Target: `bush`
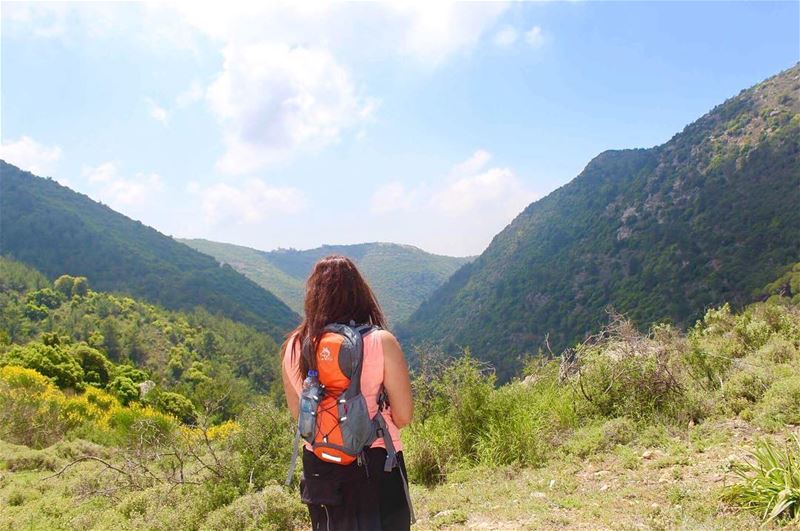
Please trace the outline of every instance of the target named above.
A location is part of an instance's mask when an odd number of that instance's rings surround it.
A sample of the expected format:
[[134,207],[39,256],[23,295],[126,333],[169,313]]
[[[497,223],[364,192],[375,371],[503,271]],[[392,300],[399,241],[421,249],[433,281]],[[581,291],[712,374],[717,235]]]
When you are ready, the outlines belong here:
[[246,530],[260,530],[264,529],[281,530],[299,529],[307,525],[307,510],[297,496],[276,485],[267,486],[263,491],[245,495],[236,499],[231,503],[209,514],[201,528],[205,530],[229,529]]
[[658,418],[683,421],[702,414],[691,401],[686,391],[687,377],[682,355],[685,346],[673,328],[655,327],[650,336],[641,336],[630,322],[617,318],[609,327],[594,340],[580,347],[575,353],[578,365],[577,375],[573,377],[579,400],[585,401],[591,409],[605,417],[628,417],[634,420],[652,420]]
[[171,415],[175,417],[185,424],[191,424],[195,422],[197,417],[197,413],[191,401],[181,394],[170,392],[159,392],[156,402],[156,408],[163,412]]
[[70,426],[62,414],[62,407],[63,396],[47,378],[31,369],[14,366],[0,367],[0,439],[36,448],[49,446],[61,438]]
[[636,433],[636,425],[629,419],[622,417],[582,427],[575,431],[573,435],[564,443],[564,450],[569,454],[582,458],[598,453],[611,450],[618,445],[626,444],[633,440]]
[[783,451],[768,441],[759,441],[751,455],[751,460],[733,465],[733,470],[742,480],[738,483],[725,487],[722,497],[724,501],[737,506],[746,511],[754,513],[767,523],[774,521],[785,524],[791,523],[800,524],[800,438],[793,433],[793,440]]
[[778,364],[790,362],[797,357],[798,351],[793,342],[780,335],[775,335],[768,340],[759,350],[757,354],[761,358],[767,361]]
[[404,454],[410,481],[430,486],[443,482],[452,470],[458,463],[461,457],[453,450],[458,448],[458,430],[451,418],[440,415],[434,415],[423,420],[414,422],[404,431],[403,436],[405,446]]
[[227,471],[229,481],[243,492],[254,489],[261,489],[271,482],[281,482],[285,480],[291,455],[295,424],[286,408],[279,409],[266,398],[262,398],[245,410],[238,420],[239,428],[227,441],[228,447],[237,454],[232,465]]
[[155,447],[167,444],[172,441],[177,425],[172,418],[149,407],[134,403],[127,407],[112,410],[105,420],[106,426],[113,443],[124,446],[130,446],[141,445]]
[[767,429],[780,429],[788,425],[800,425],[800,377],[789,377],[773,384],[765,393],[761,402],[755,410],[756,422]]
[[514,464],[539,466],[543,464],[551,449],[558,443],[559,435],[573,424],[572,396],[568,389],[560,386],[557,381],[554,365],[540,368],[531,384],[521,382],[503,386],[493,392],[483,416],[484,423],[475,447],[479,463],[491,466]]
[[724,384],[722,390],[722,401],[723,409],[737,415],[744,410],[751,407],[760,400],[772,382],[772,378],[767,373],[764,369],[756,368],[748,368],[748,369],[733,373],[730,377]]
[[83,385],[83,370],[76,360],[58,345],[47,345],[40,343],[30,343],[25,346],[14,346],[0,362],[4,365],[15,365],[32,369],[49,378],[60,388],[68,388],[81,389]]
[[77,360],[84,372],[84,380],[87,384],[99,387],[105,386],[109,383],[110,375],[113,370],[113,365],[106,357],[103,353],[85,344],[81,344],[74,347],[70,350],[70,354]]
[[139,398],[139,390],[135,383],[129,378],[125,376],[116,376],[108,385],[106,389],[118,398],[123,405],[127,405]]

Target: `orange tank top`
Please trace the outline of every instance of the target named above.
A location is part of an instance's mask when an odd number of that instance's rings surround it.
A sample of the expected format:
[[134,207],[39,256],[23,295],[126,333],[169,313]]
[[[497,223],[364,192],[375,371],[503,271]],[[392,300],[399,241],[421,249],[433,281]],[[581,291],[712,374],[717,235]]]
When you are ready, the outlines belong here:
[[[383,383],[384,371],[384,355],[380,332],[375,331],[364,336],[364,355],[361,378],[361,390],[368,406],[370,418],[378,412],[378,396]],[[302,390],[302,379],[299,373],[299,362],[301,354],[301,348],[299,342],[294,341],[294,335],[289,342],[287,348],[293,348],[292,353],[283,353],[283,363],[292,386],[299,398]],[[390,432],[396,452],[403,450],[399,430],[393,421],[390,406],[382,412]],[[378,439],[370,446],[385,448],[384,439]],[[310,444],[305,442],[306,449],[312,450]]]

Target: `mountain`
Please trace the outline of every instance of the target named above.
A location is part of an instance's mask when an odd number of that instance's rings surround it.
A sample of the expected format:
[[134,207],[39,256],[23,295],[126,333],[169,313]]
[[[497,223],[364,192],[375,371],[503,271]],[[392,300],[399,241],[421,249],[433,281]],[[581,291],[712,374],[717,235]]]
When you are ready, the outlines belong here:
[[198,239],[180,241],[227,264],[257,283],[274,293],[293,310],[302,314],[305,282],[315,262],[326,255],[340,254],[353,259],[374,290],[388,318],[395,323],[408,318],[424,299],[445,282],[452,273],[472,259],[431,254],[412,246],[387,243],[368,243],[352,245],[328,245],[309,250],[281,249],[267,252],[235,245]]
[[228,266],[220,266],[214,259],[168,237],[50,179],[41,178],[0,160],[0,252],[32,266],[51,278],[64,274],[86,276],[93,289],[126,293],[171,309],[189,309],[199,306],[252,326],[278,339],[299,320],[298,316],[275,296]]
[[401,339],[410,344],[438,344],[448,352],[469,345],[474,356],[493,362],[501,379],[510,378],[520,366],[519,356],[536,353],[547,337],[554,352],[584,338],[607,320],[605,308],[610,305],[643,326],[662,320],[684,326],[695,321],[705,308],[728,300],[738,307],[756,298],[759,288],[785,271],[800,255],[800,64],[725,101],[664,144],[653,148],[607,151],[594,158],[573,181],[530,205],[496,236],[482,255],[459,270],[418,309],[400,331]]

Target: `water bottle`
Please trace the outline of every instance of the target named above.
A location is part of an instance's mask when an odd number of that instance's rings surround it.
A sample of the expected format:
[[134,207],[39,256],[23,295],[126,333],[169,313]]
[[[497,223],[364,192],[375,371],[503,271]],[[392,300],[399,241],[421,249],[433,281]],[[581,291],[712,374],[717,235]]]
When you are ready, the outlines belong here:
[[304,381],[300,398],[300,410],[298,420],[298,427],[301,437],[307,440],[312,440],[315,435],[316,427],[316,415],[317,407],[320,396],[320,387],[318,377],[318,372],[315,370],[309,370],[307,376]]

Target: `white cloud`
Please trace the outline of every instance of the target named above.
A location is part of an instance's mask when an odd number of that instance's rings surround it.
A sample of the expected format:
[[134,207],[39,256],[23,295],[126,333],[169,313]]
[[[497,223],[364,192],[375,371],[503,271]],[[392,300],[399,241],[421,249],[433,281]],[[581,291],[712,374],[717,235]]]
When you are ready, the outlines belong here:
[[405,19],[405,28],[403,40],[403,48],[405,52],[414,56],[421,62],[436,65],[460,50],[470,49],[478,42],[487,29],[493,26],[498,17],[507,9],[508,4],[499,2],[492,3],[418,2],[398,2],[389,5],[389,9],[400,15],[401,19]]
[[153,201],[154,196],[164,190],[164,183],[162,177],[156,173],[137,173],[132,177],[126,177],[120,174],[119,170],[113,162],[106,162],[96,166],[84,166],[82,170],[83,177],[89,182],[92,196],[107,204],[114,209],[127,213],[146,206]]
[[46,146],[37,142],[29,136],[23,136],[18,139],[0,145],[0,158],[25,170],[41,176],[45,176],[54,171],[58,161],[60,160],[62,153],[60,146]]
[[156,102],[150,98],[146,98],[149,108],[149,113],[152,118],[166,126],[169,120],[169,114],[167,110]]
[[546,39],[542,31],[541,27],[537,25],[538,26],[533,26],[530,30],[525,33],[525,40],[531,47],[535,48],[539,48],[543,46]]
[[518,33],[516,29],[510,26],[505,26],[496,33],[494,38],[494,42],[496,46],[503,47],[509,47],[517,41],[518,37]]
[[475,254],[481,252],[493,237],[530,203],[538,197],[523,180],[518,177],[512,169],[505,167],[487,167],[492,155],[487,150],[479,149],[466,160],[454,165],[447,175],[432,183],[422,183],[415,186],[409,186],[396,182],[379,187],[370,198],[370,211],[374,217],[373,224],[398,241],[413,241],[431,250],[453,254]]
[[432,199],[433,206],[443,213],[451,217],[466,214],[480,215],[487,207],[491,209],[498,209],[508,214],[515,214],[525,205],[530,202],[530,196],[516,175],[509,168],[492,168],[482,173],[458,179],[436,194]]
[[359,95],[348,71],[325,49],[296,47],[268,42],[246,45],[231,44],[226,47],[223,70],[208,89],[207,98],[212,109],[221,123],[227,151],[218,162],[218,168],[225,173],[245,173],[254,171],[284,159],[298,149],[315,149],[338,141],[343,132],[368,118],[375,108],[376,102]]
[[470,157],[464,161],[455,165],[451,171],[451,175],[458,176],[472,175],[478,172],[484,168],[491,158],[491,153],[483,149],[477,149]]
[[204,187],[196,183],[190,184],[188,191],[199,198],[206,225],[247,224],[254,224],[271,217],[296,214],[307,209],[307,201],[303,193],[298,188],[283,186],[271,186],[259,179],[251,179],[238,186],[226,183],[215,183]]
[[455,53],[473,47],[508,7],[508,2],[461,3],[455,2],[391,1],[382,3],[292,2],[228,3],[224,7],[212,2],[178,2],[154,5],[153,9],[163,9],[175,11],[186,23],[212,38],[224,43],[244,43],[262,41],[267,35],[272,42],[282,42],[291,46],[320,46],[339,50],[346,49],[352,54],[374,57],[376,53],[383,56],[400,55],[411,56],[421,64],[436,65]]

